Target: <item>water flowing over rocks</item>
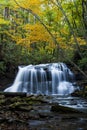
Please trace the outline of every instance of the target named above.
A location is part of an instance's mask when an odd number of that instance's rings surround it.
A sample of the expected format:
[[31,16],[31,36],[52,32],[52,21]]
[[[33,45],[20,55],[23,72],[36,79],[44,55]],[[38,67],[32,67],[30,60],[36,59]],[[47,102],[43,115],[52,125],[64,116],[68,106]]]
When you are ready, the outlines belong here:
[[76,85],[73,73],[70,70],[64,63],[53,63],[51,64],[30,65],[23,67],[19,67],[19,70],[16,78],[12,86],[6,89],[5,90],[4,92],[0,92],[0,130],[86,130],[87,128],[86,121],[87,123],[87,102],[83,99],[78,97],[82,91],[80,89],[80,92],[77,85]]
[[[9,94],[10,96],[10,97],[4,93],[0,93],[0,129],[3,130],[54,130],[52,129],[59,130],[77,130],[82,128],[82,129],[86,130],[87,128],[86,121],[87,123],[87,114],[73,108],[65,107],[60,104],[60,98],[57,99],[57,101],[52,101],[55,99],[51,96],[35,95],[26,95],[22,97],[21,95],[14,96]],[[64,100],[65,101],[61,100],[62,102],[66,101],[66,96]],[[69,99],[71,103],[72,100],[73,99]],[[73,110],[73,114],[72,112]]]
[[75,78],[74,80],[74,75],[67,66],[63,63],[51,63],[49,64],[32,65],[30,65],[23,67],[24,66],[20,67],[19,66],[19,70],[16,78],[12,86],[6,89],[5,88],[5,92],[25,92],[31,94],[38,94],[53,95],[57,94],[58,95],[66,95],[71,94],[74,90],[75,92],[76,87]]

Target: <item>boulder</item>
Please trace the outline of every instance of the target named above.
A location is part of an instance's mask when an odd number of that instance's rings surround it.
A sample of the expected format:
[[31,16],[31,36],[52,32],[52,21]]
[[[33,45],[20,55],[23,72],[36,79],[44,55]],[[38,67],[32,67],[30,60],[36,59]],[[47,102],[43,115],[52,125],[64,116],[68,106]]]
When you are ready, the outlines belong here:
[[51,111],[56,112],[67,114],[70,113],[82,113],[82,112],[73,108],[68,107],[57,104],[55,106],[54,104],[51,108]]

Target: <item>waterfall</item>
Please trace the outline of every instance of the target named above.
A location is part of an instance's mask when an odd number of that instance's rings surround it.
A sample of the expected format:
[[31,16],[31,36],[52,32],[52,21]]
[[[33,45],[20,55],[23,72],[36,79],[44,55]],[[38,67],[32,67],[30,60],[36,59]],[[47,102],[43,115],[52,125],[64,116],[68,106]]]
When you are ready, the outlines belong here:
[[22,67],[20,66],[16,77],[14,82],[12,86],[4,90],[6,92],[25,92],[31,94],[40,94],[53,95],[57,94],[55,95],[67,95],[72,93],[75,89],[74,82],[75,84],[74,75],[67,66],[63,63],[51,63],[49,64],[44,64],[34,65],[30,65]]

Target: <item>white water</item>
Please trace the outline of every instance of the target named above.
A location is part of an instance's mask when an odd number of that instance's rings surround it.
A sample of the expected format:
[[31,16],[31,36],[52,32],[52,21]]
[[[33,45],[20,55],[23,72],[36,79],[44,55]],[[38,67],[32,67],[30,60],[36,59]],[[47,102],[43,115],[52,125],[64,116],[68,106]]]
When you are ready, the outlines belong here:
[[74,80],[74,76],[73,74],[67,66],[63,63],[52,63],[50,64],[45,64],[35,65],[31,65],[23,67],[19,67],[19,70],[15,80],[12,86],[6,89],[5,88],[5,92],[26,92],[30,94],[38,94],[55,95],[66,95],[70,94],[74,91],[76,87],[73,85],[75,81]]

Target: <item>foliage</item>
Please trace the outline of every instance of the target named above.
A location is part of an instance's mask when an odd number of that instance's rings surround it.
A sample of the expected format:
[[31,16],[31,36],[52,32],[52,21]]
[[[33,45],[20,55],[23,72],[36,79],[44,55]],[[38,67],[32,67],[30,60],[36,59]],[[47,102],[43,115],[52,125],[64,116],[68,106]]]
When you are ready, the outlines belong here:
[[87,70],[87,57],[82,58],[81,61],[80,59],[78,64],[80,67],[81,68],[84,70]]
[[1,61],[0,64],[0,74],[4,74],[6,67],[4,64],[5,63]]
[[85,45],[82,45],[82,54],[83,58],[82,59],[78,59],[78,66],[84,70],[85,72],[87,69],[87,49]]
[[5,20],[1,18],[0,19],[0,25],[8,25],[9,23],[10,22]]
[[[75,53],[77,52],[81,55],[81,59],[77,59],[77,64],[82,68],[86,68],[84,67],[87,63],[86,59],[87,49],[84,54],[82,50],[83,49],[82,45],[84,45],[86,49],[87,47],[87,27],[86,20],[87,4],[85,0],[71,0],[58,0],[32,0],[34,1],[28,0],[8,0],[10,1],[4,0],[5,1],[0,0],[0,51],[1,49],[0,56],[0,73],[4,72],[4,70],[8,70],[8,66],[12,67],[9,67],[10,71],[16,67],[21,64],[31,64],[31,63],[35,64],[47,62],[55,62],[62,61],[66,62],[68,60],[67,59],[75,61]],[[39,22],[38,20],[39,17]]]

